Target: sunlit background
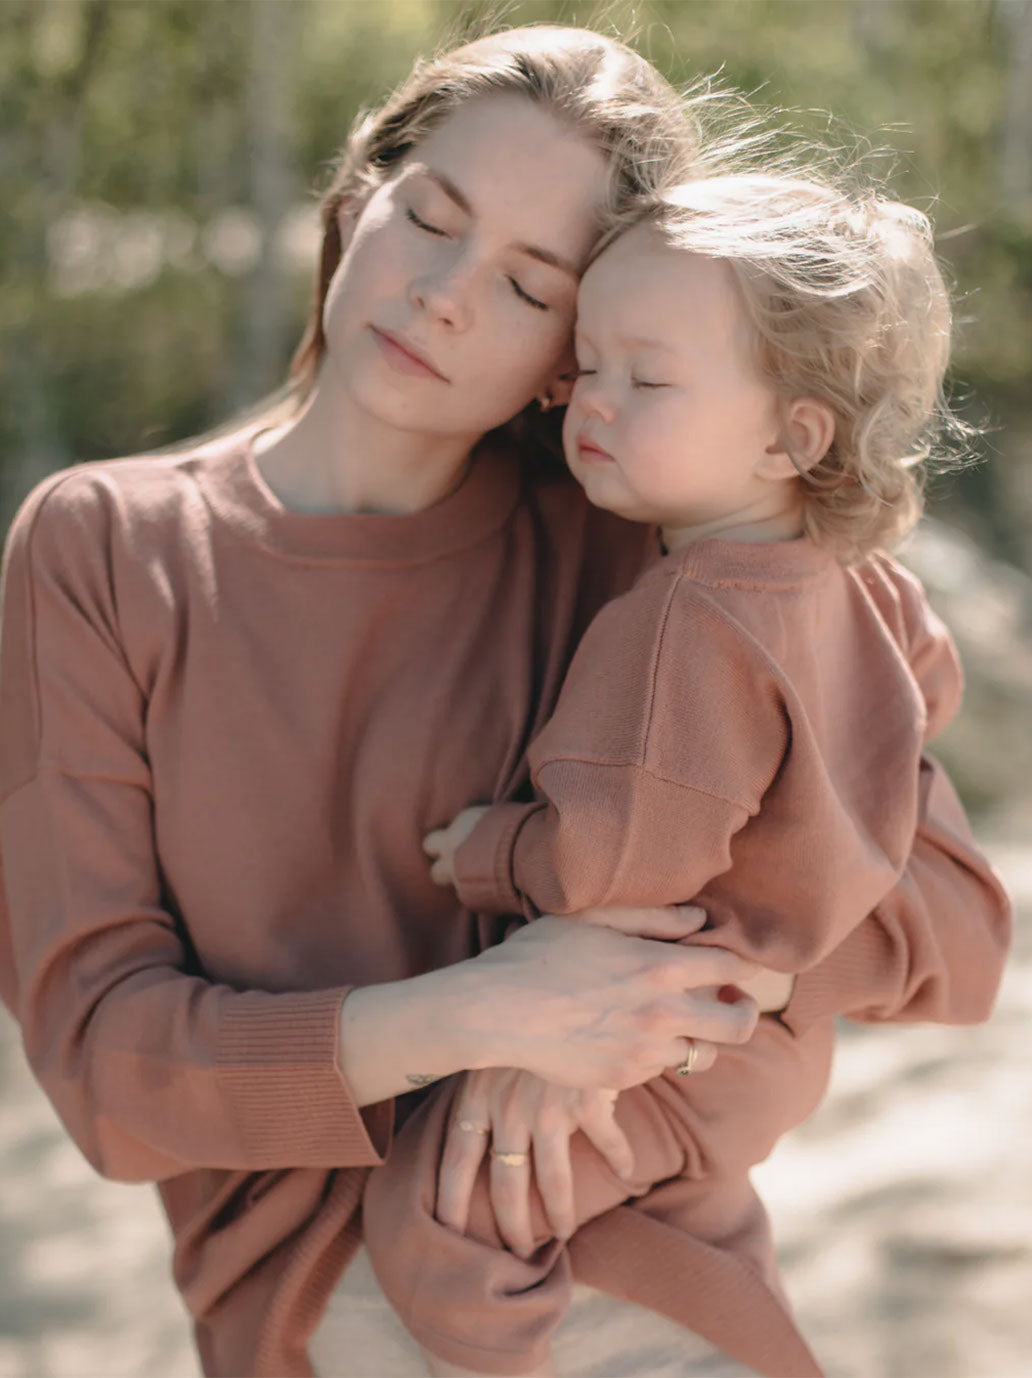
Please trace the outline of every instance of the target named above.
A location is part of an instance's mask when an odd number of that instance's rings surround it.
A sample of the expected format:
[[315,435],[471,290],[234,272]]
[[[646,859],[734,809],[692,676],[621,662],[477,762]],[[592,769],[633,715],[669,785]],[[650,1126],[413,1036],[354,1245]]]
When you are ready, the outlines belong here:
[[[898,194],[930,211],[957,295],[959,324],[952,388],[966,418],[985,429],[977,465],[932,484],[928,520],[906,551],[960,640],[969,680],[967,708],[941,747],[989,848],[1026,904],[1032,893],[1032,318],[1032,3],[1028,0],[653,0],[649,3],[450,3],[446,0],[0,0],[0,517],[5,522],[34,481],[66,464],[165,445],[227,418],[281,381],[309,301],[316,239],[315,195],[359,105],[380,98],[417,56],[501,13],[507,24],[552,20],[593,24],[628,37],[677,83],[716,71],[796,126],[842,146],[866,145]],[[777,1219],[790,1289],[818,1353],[841,1378],[1025,1378],[1032,1369],[1032,1190],[1024,1160],[1032,1128],[1032,1077],[1025,1050],[1032,1003],[1032,946],[1027,919],[997,1016],[986,1029],[847,1031],[830,1102],[759,1174]],[[0,1063],[0,1378],[102,1374],[169,1378],[196,1373],[179,1304],[168,1283],[165,1232],[148,1190],[98,1182],[65,1138],[25,1072],[11,1022],[3,1019]]]

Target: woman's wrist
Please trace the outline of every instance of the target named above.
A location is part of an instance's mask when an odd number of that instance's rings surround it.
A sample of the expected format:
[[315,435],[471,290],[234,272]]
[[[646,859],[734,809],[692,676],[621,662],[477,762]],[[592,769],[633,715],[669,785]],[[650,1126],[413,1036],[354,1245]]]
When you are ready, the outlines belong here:
[[393,1097],[460,1071],[497,1064],[492,1019],[476,1017],[484,998],[482,973],[475,971],[476,958],[416,977],[354,989],[343,999],[337,1055],[340,1069],[360,1107]]

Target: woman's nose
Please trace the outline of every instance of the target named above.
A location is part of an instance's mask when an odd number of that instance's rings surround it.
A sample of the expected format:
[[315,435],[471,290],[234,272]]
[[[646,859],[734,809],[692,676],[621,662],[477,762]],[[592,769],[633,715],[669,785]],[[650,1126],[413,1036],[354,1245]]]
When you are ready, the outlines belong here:
[[410,293],[412,301],[434,318],[456,330],[467,329],[472,319],[472,273],[469,267],[460,260],[437,264],[434,269],[421,274],[413,280]]

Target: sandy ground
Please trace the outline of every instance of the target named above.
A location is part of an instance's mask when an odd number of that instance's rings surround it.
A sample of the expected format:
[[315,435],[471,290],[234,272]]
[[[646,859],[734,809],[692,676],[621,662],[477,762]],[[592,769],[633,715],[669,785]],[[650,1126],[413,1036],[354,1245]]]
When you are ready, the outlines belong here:
[[[783,1144],[756,1176],[775,1216],[788,1284],[805,1330],[833,1378],[1028,1378],[1032,1371],[1032,1064],[1028,1047],[1032,1002],[1032,850],[1002,844],[991,851],[1023,906],[1016,953],[993,1020],[980,1029],[898,1028],[844,1029],[831,1096],[815,1118]],[[168,1280],[166,1228],[150,1189],[98,1180],[65,1136],[25,1068],[12,1023],[2,1018],[0,1042],[0,1378],[195,1378],[198,1372],[181,1307]]]

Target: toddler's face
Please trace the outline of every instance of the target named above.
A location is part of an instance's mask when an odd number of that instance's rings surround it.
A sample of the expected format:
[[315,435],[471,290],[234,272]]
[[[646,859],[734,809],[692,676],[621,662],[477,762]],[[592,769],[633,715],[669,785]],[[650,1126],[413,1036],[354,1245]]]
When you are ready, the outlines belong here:
[[587,271],[579,291],[576,348],[579,371],[563,430],[567,462],[593,503],[632,519],[674,528],[735,526],[756,518],[770,502],[772,480],[757,473],[768,454],[780,448],[780,399],[751,356],[748,324],[728,265],[668,247],[655,230],[641,225],[615,241]]

